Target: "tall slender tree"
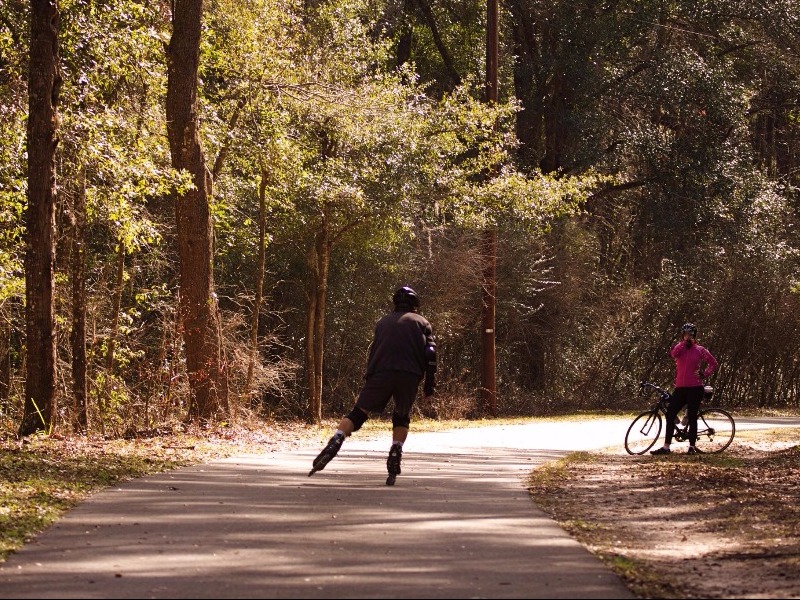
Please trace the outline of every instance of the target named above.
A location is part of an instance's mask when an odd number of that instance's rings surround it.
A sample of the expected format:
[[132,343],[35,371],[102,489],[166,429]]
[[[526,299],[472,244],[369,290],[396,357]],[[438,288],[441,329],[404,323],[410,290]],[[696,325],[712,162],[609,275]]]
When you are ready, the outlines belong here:
[[176,0],[173,4],[173,32],[167,51],[168,80],[166,108],[168,134],[173,168],[191,174],[193,186],[176,194],[176,214],[180,271],[180,312],[190,389],[188,420],[204,420],[228,414],[228,384],[221,348],[218,306],[214,289],[212,227],[209,202],[212,192],[212,178],[200,143],[198,109],[198,76],[203,8],[203,0]]
[[24,415],[18,432],[21,437],[42,430],[51,431],[56,413],[56,331],[54,301],[55,227],[56,186],[55,181],[55,154],[58,141],[58,116],[57,109],[61,79],[59,73],[59,10],[57,0],[31,0],[30,27],[30,56],[28,86],[29,108],[27,133],[28,169],[28,202],[26,212],[26,247],[25,266],[26,288],[26,328],[27,364]]
[[78,177],[78,186],[74,194],[70,227],[70,257],[72,300],[72,325],[70,333],[72,375],[74,403],[73,425],[76,431],[86,432],[88,428],[88,382],[87,378],[88,368],[88,360],[86,348],[86,318],[87,314],[86,287],[86,198],[85,169],[81,168]]

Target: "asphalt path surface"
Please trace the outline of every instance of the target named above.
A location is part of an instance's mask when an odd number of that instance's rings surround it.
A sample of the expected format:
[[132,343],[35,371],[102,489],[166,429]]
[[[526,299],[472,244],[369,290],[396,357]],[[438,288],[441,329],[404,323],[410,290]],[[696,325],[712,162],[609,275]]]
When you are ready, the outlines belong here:
[[[576,451],[610,447],[620,450],[630,419],[542,422],[433,433],[412,433],[406,443],[401,476],[394,487],[385,486],[388,440],[360,442],[356,432],[326,469],[308,478],[311,463],[319,449],[238,456],[129,481],[91,496],[0,566],[0,598],[634,598],[622,581],[535,506],[526,491],[526,477],[534,466]],[[737,419],[738,429],[799,426],[798,419]]]

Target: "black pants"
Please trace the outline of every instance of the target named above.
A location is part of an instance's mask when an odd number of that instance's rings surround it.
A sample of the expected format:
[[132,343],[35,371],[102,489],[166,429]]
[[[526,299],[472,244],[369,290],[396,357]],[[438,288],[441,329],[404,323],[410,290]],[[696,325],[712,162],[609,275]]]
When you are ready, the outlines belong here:
[[703,398],[704,391],[704,387],[702,386],[684,387],[675,388],[667,409],[665,443],[670,444],[674,434],[676,416],[683,407],[687,405],[687,411],[689,423],[689,432],[688,436],[690,445],[695,446],[697,437],[697,418],[700,405]]
[[415,374],[402,371],[382,371],[372,375],[365,381],[355,405],[368,413],[381,413],[392,398],[394,400],[393,423],[409,423],[411,410],[416,397],[421,377]]

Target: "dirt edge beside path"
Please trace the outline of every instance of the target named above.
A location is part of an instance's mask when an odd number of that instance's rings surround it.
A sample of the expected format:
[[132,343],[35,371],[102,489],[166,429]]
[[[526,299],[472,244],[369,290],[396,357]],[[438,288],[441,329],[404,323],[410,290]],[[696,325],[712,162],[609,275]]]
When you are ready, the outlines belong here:
[[534,501],[582,544],[608,564],[640,598],[800,598],[800,445],[800,429],[743,434],[721,455],[686,455],[683,448],[666,457],[620,455],[618,451],[578,452],[558,462],[545,464],[531,474],[529,491]]

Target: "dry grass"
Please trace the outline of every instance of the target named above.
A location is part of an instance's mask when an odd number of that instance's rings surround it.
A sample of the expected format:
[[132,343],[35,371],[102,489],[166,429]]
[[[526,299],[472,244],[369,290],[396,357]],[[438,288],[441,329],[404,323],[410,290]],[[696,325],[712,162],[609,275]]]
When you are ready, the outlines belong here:
[[637,595],[649,598],[800,598],[800,445],[800,430],[777,431],[739,434],[730,448],[720,455],[623,456],[610,453],[577,453],[536,470],[530,478],[530,492],[535,502],[584,545],[618,572]]

